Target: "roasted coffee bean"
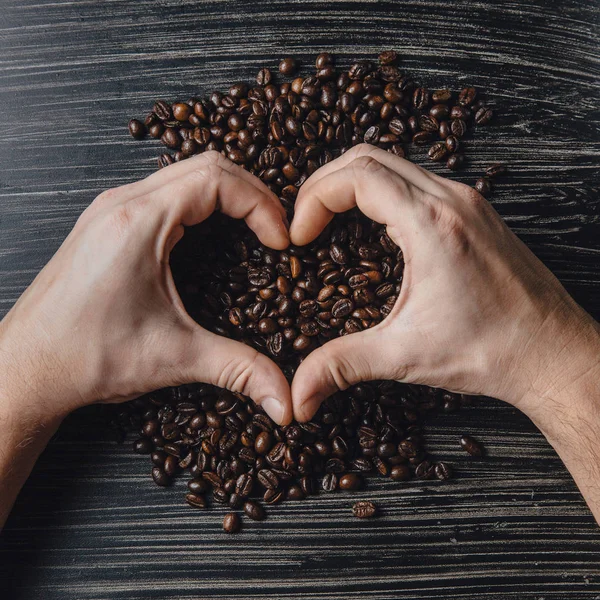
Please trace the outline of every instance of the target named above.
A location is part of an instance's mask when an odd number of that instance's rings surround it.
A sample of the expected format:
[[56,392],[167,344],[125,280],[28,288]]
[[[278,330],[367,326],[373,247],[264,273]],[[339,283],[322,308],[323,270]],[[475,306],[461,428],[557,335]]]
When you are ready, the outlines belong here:
[[261,505],[256,502],[250,500],[244,501],[243,507],[244,513],[251,519],[257,521],[261,521],[265,519],[266,515],[264,510]]
[[361,476],[355,473],[348,473],[339,477],[339,489],[351,491],[360,489],[362,487],[363,483]]
[[146,135],[147,132],[146,127],[142,122],[136,119],[130,120],[128,125],[131,136],[135,139],[143,139]]
[[265,455],[271,449],[273,442],[272,437],[270,433],[266,431],[262,431],[256,438],[254,448],[257,454],[261,455]]
[[150,454],[154,449],[154,445],[150,439],[146,438],[140,438],[133,444],[133,448],[135,453],[142,454]]
[[353,515],[358,518],[370,518],[375,516],[377,511],[376,506],[373,502],[367,501],[359,501],[354,504],[352,508]]
[[440,480],[449,480],[452,476],[452,469],[447,463],[441,462],[435,465],[435,473],[436,477]]
[[411,475],[410,469],[407,465],[401,464],[400,465],[396,465],[391,468],[390,473],[390,478],[395,481],[404,481],[410,479]]
[[279,486],[279,481],[277,477],[273,471],[269,469],[260,469],[257,474],[257,480],[264,488],[269,489],[277,489]]
[[280,62],[279,66],[279,70],[283,75],[288,76],[293,75],[296,71],[298,66],[296,60],[292,57],[287,57]]
[[181,121],[187,121],[189,117],[192,113],[192,107],[185,103],[175,103],[172,107],[173,116],[176,120]]
[[334,473],[328,473],[323,477],[322,484],[322,489],[327,492],[331,492],[336,490],[338,486],[338,476]]
[[170,485],[171,479],[162,468],[158,467],[154,467],[152,470],[152,477],[155,483],[160,486],[165,486]]
[[435,467],[430,461],[427,460],[420,462],[417,466],[415,470],[415,476],[419,479],[431,479],[435,474]]
[[493,111],[485,106],[480,107],[475,114],[475,123],[481,126],[486,124],[492,119],[493,115]]
[[437,119],[433,116],[429,115],[422,115],[419,119],[419,125],[421,130],[433,133],[437,132],[439,128],[439,123]]
[[448,151],[445,142],[437,142],[431,146],[428,152],[429,158],[434,161],[439,161],[443,159],[447,155]]
[[240,530],[241,526],[241,522],[239,516],[235,513],[227,513],[224,518],[223,523],[223,528],[225,532],[230,533],[236,533]]
[[447,161],[447,167],[452,170],[456,170],[461,168],[464,163],[464,154],[452,154]]
[[461,119],[453,119],[450,123],[450,128],[452,135],[458,138],[462,138],[466,134],[467,126],[465,121]]
[[479,457],[483,455],[483,449],[480,443],[470,436],[466,435],[462,435],[460,438],[460,444],[463,449],[470,455]]
[[458,138],[452,135],[451,135],[446,138],[445,143],[447,149],[449,153],[455,153],[459,149],[460,145]]
[[485,173],[486,177],[490,178],[494,178],[505,174],[507,170],[505,165],[499,163],[490,166],[486,169]]
[[208,490],[208,485],[205,480],[196,478],[188,481],[187,485],[191,493],[198,495],[203,494]]
[[266,504],[276,504],[280,502],[284,499],[284,494],[283,490],[279,488],[273,489],[267,489],[264,494],[263,499]]
[[452,95],[451,91],[447,89],[443,89],[441,90],[437,90],[432,93],[432,98],[433,102],[438,103],[447,103],[451,99]]
[[490,193],[491,189],[491,185],[490,180],[484,177],[477,180],[475,184],[475,188],[482,196],[486,197]]
[[186,502],[191,506],[195,508],[203,509],[207,507],[206,501],[204,497],[195,493],[188,493],[185,497]]
[[461,90],[458,99],[458,103],[463,106],[470,106],[475,101],[476,95],[476,91],[474,87],[469,87]]
[[172,112],[171,107],[168,103],[163,100],[158,100],[155,104],[153,108],[153,113],[162,121],[169,121],[172,117]]
[[430,95],[429,91],[425,88],[416,88],[413,94],[413,104],[415,108],[421,110],[425,109],[428,105],[430,101]]
[[256,77],[257,84],[260,86],[265,86],[270,83],[272,79],[272,75],[271,71],[267,68],[261,68],[258,73]]
[[286,498],[289,500],[301,500],[305,498],[305,494],[299,484],[294,484],[288,488]]
[[393,50],[383,51],[385,52],[380,53],[378,58],[381,65],[391,65],[395,64],[398,58],[397,52]]
[[253,488],[254,480],[252,476],[246,473],[242,473],[238,478],[236,482],[236,493],[242,497],[248,497],[251,493]]

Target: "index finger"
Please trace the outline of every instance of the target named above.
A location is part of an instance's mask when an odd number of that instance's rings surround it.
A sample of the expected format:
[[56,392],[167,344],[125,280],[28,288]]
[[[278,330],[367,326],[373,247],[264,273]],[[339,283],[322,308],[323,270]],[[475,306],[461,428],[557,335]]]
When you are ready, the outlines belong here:
[[409,236],[418,199],[424,194],[421,190],[371,156],[362,156],[320,178],[309,188],[301,188],[295,207],[295,213],[290,229],[291,240],[294,244],[303,245],[315,239],[332,219],[334,214],[344,212],[356,206],[368,217],[379,223],[387,225],[390,232],[395,231],[396,237],[405,239]]
[[179,225],[189,226],[202,222],[217,210],[236,219],[245,219],[248,225],[256,234],[262,243],[272,248],[283,249],[289,245],[289,237],[285,220],[285,211],[276,196],[259,180],[218,153],[210,153],[201,161],[183,161],[193,163],[185,170],[181,169],[175,178],[169,178],[163,185],[146,195],[150,206],[155,206],[158,214],[169,214],[172,227]]
[[440,191],[441,187],[436,176],[415,164],[403,158],[394,155],[378,147],[363,143],[355,146],[335,160],[318,169],[306,182],[300,190],[308,190],[319,181],[334,172],[349,165],[358,158],[369,157],[374,159],[417,187],[426,192],[434,194]]

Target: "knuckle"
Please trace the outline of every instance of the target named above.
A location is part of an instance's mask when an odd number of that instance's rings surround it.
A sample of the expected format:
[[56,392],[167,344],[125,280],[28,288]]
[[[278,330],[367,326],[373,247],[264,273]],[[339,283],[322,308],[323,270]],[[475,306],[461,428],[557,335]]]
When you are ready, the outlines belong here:
[[386,168],[385,166],[371,156],[366,155],[362,155],[352,161],[351,165],[354,172],[359,175],[367,174],[372,175],[377,173]]
[[440,201],[428,204],[429,215],[433,225],[435,226],[441,239],[446,241],[449,245],[451,250],[460,254],[466,254],[470,248],[470,244],[468,232],[468,226],[462,212],[451,203]]
[[267,358],[255,351],[251,359],[240,361],[237,359],[230,361],[221,372],[217,385],[235,392],[241,393],[245,395],[250,395],[251,380],[255,372],[260,369],[260,365]]
[[128,203],[121,204],[111,209],[108,215],[108,223],[109,229],[119,237],[124,236],[130,232],[137,212],[136,208],[139,204],[131,202],[126,202]]
[[340,390],[345,390],[355,383],[363,379],[359,375],[353,364],[342,354],[333,353],[329,348],[323,347],[322,350],[323,351],[322,362],[326,365],[328,376],[333,384]]

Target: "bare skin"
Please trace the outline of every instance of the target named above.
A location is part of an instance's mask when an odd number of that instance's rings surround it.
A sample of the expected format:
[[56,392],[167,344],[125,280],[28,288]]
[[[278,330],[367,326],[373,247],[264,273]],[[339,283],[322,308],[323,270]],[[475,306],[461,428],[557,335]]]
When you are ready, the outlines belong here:
[[387,225],[387,233],[403,250],[406,263],[402,291],[390,316],[375,328],[331,341],[309,355],[299,368],[291,386],[296,419],[309,420],[325,397],[362,380],[390,379],[439,387],[452,391],[492,396],[510,403],[525,412],[545,434],[574,477],[596,518],[600,517],[600,327],[568,294],[556,278],[505,225],[489,203],[471,188],[437,176],[374,147],[362,144],[316,172],[300,190],[290,231],[292,242],[301,246],[315,239],[334,215],[356,206],[371,219]]
[[438,177],[388,153],[362,145],[319,170],[302,186],[290,235],[295,244],[304,244],[315,238],[333,216],[356,205],[368,216],[387,225],[389,234],[404,250],[406,265],[402,293],[391,315],[377,328],[330,342],[303,361],[290,388],[276,365],[252,349],[203,330],[186,314],[173,283],[167,257],[187,226],[202,221],[216,209],[247,222],[265,245],[282,250],[289,242],[283,210],[278,201],[262,183],[215,152],[171,166],[142,181],[101,194],[82,215],[69,237],[0,324],[0,525],[4,521],[33,464],[66,414],[92,402],[120,402],[157,388],[196,381],[208,382],[249,395],[279,423],[309,419],[327,395],[362,380],[388,378],[498,397],[524,410],[547,436],[569,468],[596,517],[600,518],[600,461],[599,326],[569,296],[556,279],[508,229],[488,203],[470,188]]
[[279,202],[263,183],[217,153],[208,153],[162,170],[139,182],[102,193],[83,214],[58,251],[0,324],[0,525],[5,519],[36,459],[64,417],[75,408],[96,402],[120,402],[162,387],[196,381],[207,382],[249,395],[280,423],[292,418],[290,390],[285,377],[272,361],[247,346],[202,330],[186,313],[174,285],[168,261],[170,251],[183,234],[183,226],[204,221],[215,209],[236,218],[244,218],[265,245],[283,250],[289,243],[284,211]]

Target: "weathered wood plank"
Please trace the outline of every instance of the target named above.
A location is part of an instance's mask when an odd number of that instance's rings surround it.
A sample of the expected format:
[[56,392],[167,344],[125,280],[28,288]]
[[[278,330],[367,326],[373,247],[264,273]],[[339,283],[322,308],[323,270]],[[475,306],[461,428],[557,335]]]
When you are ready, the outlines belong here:
[[[102,190],[152,173],[159,144],[134,142],[126,135],[127,118],[144,113],[156,97],[186,97],[252,77],[262,64],[274,67],[280,57],[291,53],[311,64],[318,50],[332,50],[343,64],[392,46],[401,53],[403,68],[428,85],[459,87],[468,82],[482,89],[497,109],[498,119],[469,143],[472,160],[459,179],[470,182],[492,161],[507,161],[512,171],[492,198],[497,209],[588,310],[600,317],[599,110],[598,2],[566,0],[549,4],[541,0],[484,2],[407,0],[402,2],[297,0],[243,3],[226,0],[81,0],[77,1],[3,0],[0,14],[0,103],[4,111],[0,140],[0,314],[4,314],[60,244],[82,210]],[[1,596],[12,599],[107,600],[153,598],[295,598],[510,599],[580,600],[600,597],[600,532],[567,473],[550,447],[528,421],[511,408],[491,401],[432,423],[428,439],[434,451],[451,459],[460,476],[447,484],[374,482],[364,494],[386,509],[380,520],[364,523],[349,517],[350,497],[340,494],[277,507],[264,524],[248,524],[242,536],[223,536],[218,511],[194,512],[182,503],[183,483],[174,490],[157,489],[150,481],[148,460],[110,443],[93,409],[71,417],[49,448],[26,487],[0,541]],[[468,460],[457,447],[456,438],[463,431],[476,432],[486,443],[491,457],[481,461]]]

